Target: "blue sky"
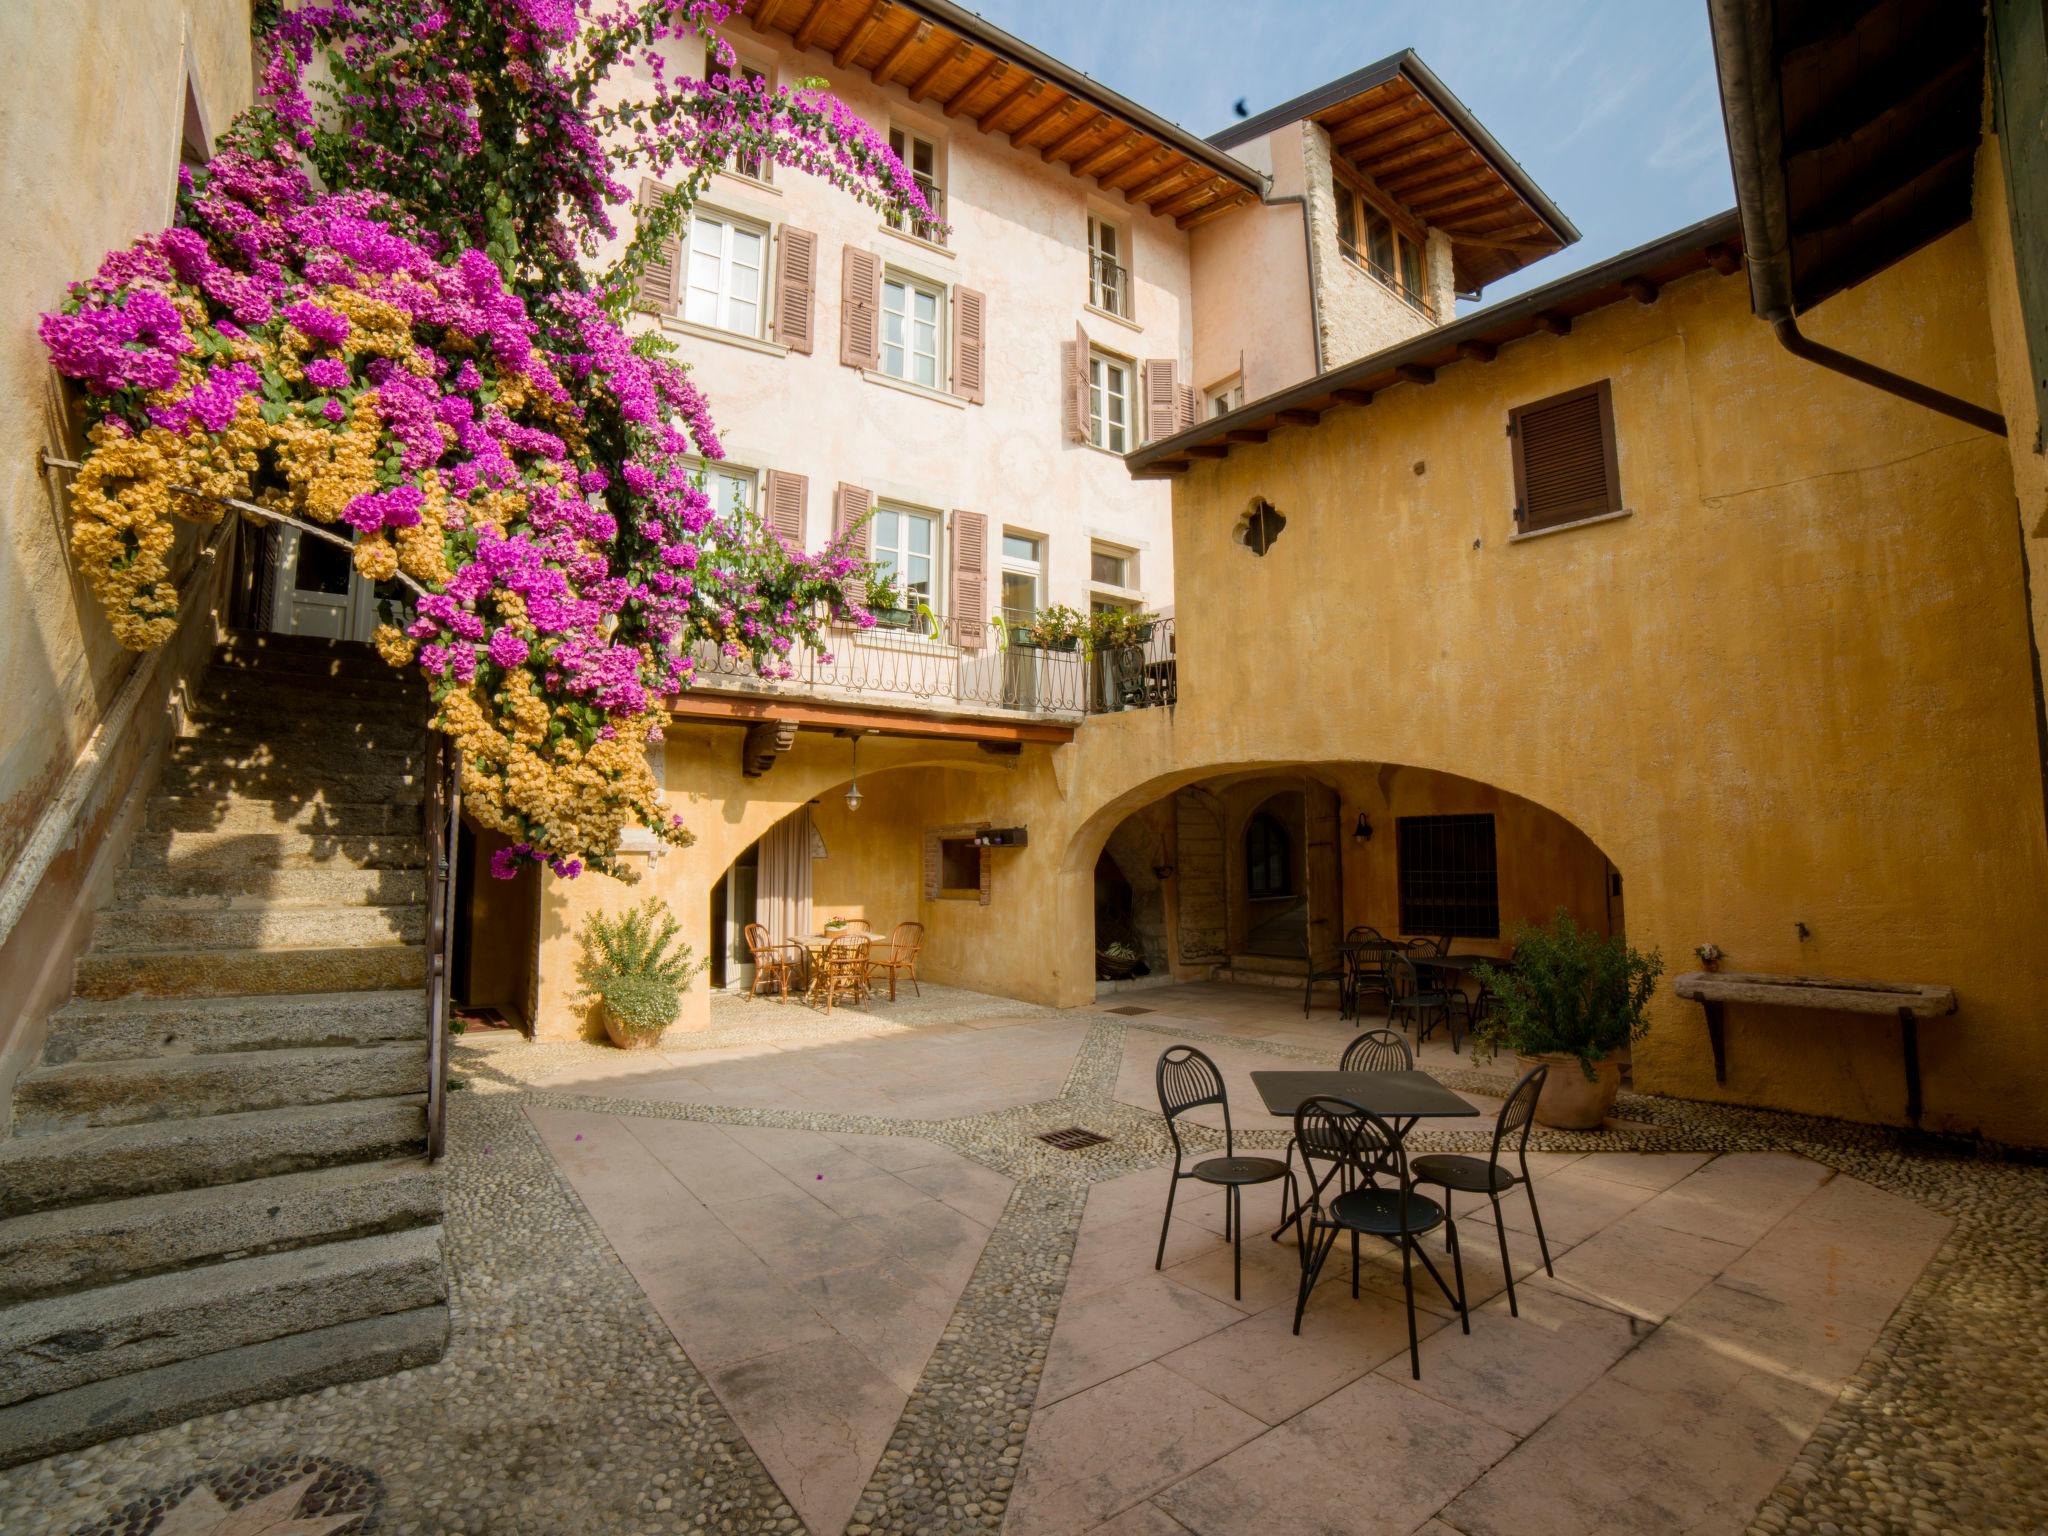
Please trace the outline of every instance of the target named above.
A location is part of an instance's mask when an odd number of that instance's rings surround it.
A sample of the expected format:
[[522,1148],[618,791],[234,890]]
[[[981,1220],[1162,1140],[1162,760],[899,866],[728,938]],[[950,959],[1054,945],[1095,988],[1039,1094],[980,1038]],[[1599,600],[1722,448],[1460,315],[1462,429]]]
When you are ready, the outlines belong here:
[[1731,207],[1734,201],[1713,73],[1705,0],[1458,0],[1426,6],[1381,0],[969,0],[984,17],[1200,135],[1212,134],[1231,123],[1238,98],[1254,113],[1411,46],[1582,231],[1579,244],[1485,290],[1488,304]]

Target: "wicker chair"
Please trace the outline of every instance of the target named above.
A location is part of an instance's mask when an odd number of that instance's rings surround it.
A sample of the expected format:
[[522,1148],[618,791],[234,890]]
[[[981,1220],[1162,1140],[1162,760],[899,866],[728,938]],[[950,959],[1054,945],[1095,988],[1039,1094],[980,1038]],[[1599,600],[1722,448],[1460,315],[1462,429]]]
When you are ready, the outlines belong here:
[[850,993],[857,1004],[869,994],[868,978],[871,940],[863,934],[833,940],[826,948],[821,959],[815,991],[821,997],[827,1014],[842,993]]
[[869,961],[870,973],[887,972],[889,1001],[896,1001],[897,981],[899,972],[909,980],[917,996],[921,997],[921,988],[918,984],[916,966],[924,935],[924,925],[917,922],[899,922],[893,930],[887,948],[873,953]]
[[750,923],[744,926],[744,936],[756,971],[750,995],[760,996],[765,986],[779,986],[780,1000],[787,1001],[792,980],[801,988],[800,972],[802,961],[800,948],[792,942],[775,943],[771,941],[766,927],[759,923]]

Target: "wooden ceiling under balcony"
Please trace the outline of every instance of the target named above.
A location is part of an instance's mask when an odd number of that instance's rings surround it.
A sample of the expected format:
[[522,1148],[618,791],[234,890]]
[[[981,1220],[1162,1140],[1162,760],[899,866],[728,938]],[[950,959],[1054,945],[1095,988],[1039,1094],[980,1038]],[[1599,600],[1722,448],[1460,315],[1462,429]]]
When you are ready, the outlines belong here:
[[857,69],[952,118],[970,120],[982,133],[1006,133],[1015,147],[1116,192],[1187,230],[1259,198],[1261,179],[1229,156],[1005,35],[955,5],[897,0],[753,0],[743,15],[757,33],[786,35],[798,49],[826,52],[837,70]]

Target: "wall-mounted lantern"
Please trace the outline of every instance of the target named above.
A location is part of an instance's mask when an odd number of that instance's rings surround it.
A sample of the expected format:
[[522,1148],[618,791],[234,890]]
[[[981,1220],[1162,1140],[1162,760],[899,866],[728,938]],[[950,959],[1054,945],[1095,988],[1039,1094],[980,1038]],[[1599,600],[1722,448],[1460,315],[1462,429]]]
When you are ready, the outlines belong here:
[[1354,842],[1362,846],[1371,840],[1374,830],[1369,821],[1367,813],[1361,810],[1357,818],[1353,833]]

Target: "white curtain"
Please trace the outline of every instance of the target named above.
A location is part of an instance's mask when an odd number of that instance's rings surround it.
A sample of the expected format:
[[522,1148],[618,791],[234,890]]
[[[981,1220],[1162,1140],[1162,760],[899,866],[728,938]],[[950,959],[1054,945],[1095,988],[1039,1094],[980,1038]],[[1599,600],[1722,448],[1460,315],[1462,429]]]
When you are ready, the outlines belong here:
[[812,828],[808,807],[802,807],[774,826],[760,841],[756,896],[756,921],[765,927],[772,943],[804,939],[812,934]]

